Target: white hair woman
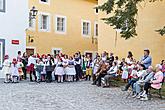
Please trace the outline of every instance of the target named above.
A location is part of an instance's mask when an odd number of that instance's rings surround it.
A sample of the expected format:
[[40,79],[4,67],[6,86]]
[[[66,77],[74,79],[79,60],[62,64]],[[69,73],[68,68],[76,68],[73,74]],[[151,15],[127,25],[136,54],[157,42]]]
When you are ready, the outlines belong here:
[[162,70],[162,66],[159,64],[157,64],[155,68],[156,68],[156,73],[154,75],[153,79],[150,80],[152,81],[145,83],[144,88],[144,92],[143,92],[141,100],[148,100],[148,95],[147,97],[148,91],[148,89],[151,87],[155,89],[160,89],[162,84],[163,78],[163,74],[161,70]]

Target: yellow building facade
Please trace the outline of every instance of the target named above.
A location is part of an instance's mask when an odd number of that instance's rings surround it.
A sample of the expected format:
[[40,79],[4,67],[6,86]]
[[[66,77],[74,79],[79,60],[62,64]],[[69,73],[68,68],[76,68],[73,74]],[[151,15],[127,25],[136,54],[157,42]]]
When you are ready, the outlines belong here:
[[93,53],[93,55],[98,51],[97,47],[98,47],[97,43],[98,29],[98,14],[97,14],[95,9],[94,8],[97,4],[97,0],[29,0],[29,11],[34,5],[37,10],[38,10],[38,14],[36,18],[36,19],[31,20],[29,24],[29,29],[27,29],[27,37],[26,35],[27,41],[27,52],[30,53],[49,54],[47,53],[53,54],[57,54],[61,51],[63,53],[71,55],[78,51],[80,51],[83,53]]
[[[160,36],[155,30],[162,28],[165,24],[165,16],[164,12],[165,8],[165,1],[162,2],[156,2],[152,3],[146,2],[141,4],[141,7],[139,7],[139,12],[137,16],[138,24],[137,28],[137,32],[138,36],[137,36],[134,38],[133,38],[126,40],[120,37],[119,32],[116,40],[116,32],[113,28],[106,24],[101,20],[100,19],[105,17],[107,16],[105,13],[101,12],[100,11],[98,16],[99,22],[99,29],[98,46],[98,50],[100,54],[103,51],[112,52],[119,56],[121,58],[125,58],[127,54],[128,51],[132,51],[134,56],[137,60],[139,60],[143,54],[143,50],[146,48],[150,49],[152,58],[153,58],[153,64],[160,63],[161,59],[165,59],[165,37]],[[104,0],[98,0],[98,4],[100,5],[104,3],[106,1]]]

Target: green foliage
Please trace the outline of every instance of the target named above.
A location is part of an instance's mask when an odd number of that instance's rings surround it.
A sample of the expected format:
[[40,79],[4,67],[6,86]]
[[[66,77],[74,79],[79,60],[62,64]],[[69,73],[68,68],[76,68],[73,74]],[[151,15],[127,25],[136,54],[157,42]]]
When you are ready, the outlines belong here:
[[[121,31],[120,33],[122,38],[128,39],[138,35],[137,34],[136,30],[137,22],[136,16],[138,13],[138,7],[137,5],[143,1],[145,0],[107,0],[103,5],[96,7],[100,10],[106,12],[106,13],[108,16],[107,18],[103,18],[101,19],[105,21],[106,25],[107,24],[114,27],[114,29],[120,29]],[[151,0],[148,2],[152,2],[159,1],[159,0]],[[160,0],[161,1],[163,0]]]

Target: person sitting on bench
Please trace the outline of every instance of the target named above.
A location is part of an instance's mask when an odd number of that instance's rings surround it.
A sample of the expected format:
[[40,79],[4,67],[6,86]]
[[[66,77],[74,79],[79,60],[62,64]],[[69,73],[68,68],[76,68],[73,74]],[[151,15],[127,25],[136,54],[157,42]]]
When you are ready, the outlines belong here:
[[153,80],[152,78],[150,82],[146,82],[144,86],[144,90],[141,96],[141,99],[139,100],[148,100],[148,89],[152,87],[152,88],[156,89],[160,89],[162,84],[163,78],[163,74],[161,70],[162,70],[162,66],[159,64],[157,64],[156,67],[156,73],[154,75]]
[[107,73],[107,72],[109,69],[110,68],[109,61],[104,62],[106,61],[102,61],[100,65],[100,67],[97,72],[96,74],[96,78],[93,82],[92,85],[96,85],[97,81],[98,83],[97,87],[98,86],[101,86],[101,78],[103,78]]
[[117,76],[118,74],[117,75],[118,67],[116,62],[113,62],[112,67],[107,71],[107,75],[105,75],[102,82],[103,82],[104,86],[102,87],[108,87],[109,86],[109,82],[110,78],[113,78]]

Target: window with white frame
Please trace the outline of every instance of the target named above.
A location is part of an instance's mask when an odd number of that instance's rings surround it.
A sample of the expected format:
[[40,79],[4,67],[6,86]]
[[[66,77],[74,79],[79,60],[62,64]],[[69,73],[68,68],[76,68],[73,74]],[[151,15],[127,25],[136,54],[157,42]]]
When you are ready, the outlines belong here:
[[52,50],[52,54],[55,55],[57,55],[61,53],[62,51],[62,49],[60,48],[53,48]]
[[48,3],[50,1],[48,0],[40,0],[40,2]]
[[5,11],[6,6],[5,8],[6,3],[5,5],[6,1],[7,0],[0,0],[0,12],[5,12]]
[[95,14],[98,14],[99,10],[96,6],[95,10]]
[[94,36],[97,37],[98,35],[98,23],[95,22],[94,27]]
[[55,29],[56,33],[66,34],[66,26],[67,20],[65,16],[58,16],[58,14],[55,18],[56,23],[55,21],[56,25],[55,26],[56,31]]
[[94,12],[97,16],[99,12],[98,5],[95,5],[93,9],[94,9]]
[[50,30],[50,15],[45,13],[41,13],[39,16],[39,30],[42,31],[49,32]]
[[42,29],[46,29],[44,30],[48,29],[48,17],[49,16],[45,15],[40,16],[43,18],[41,18],[42,22],[41,20],[42,26],[41,24]]
[[91,25],[90,21],[82,20],[82,35],[85,36],[90,36],[91,32],[90,33],[91,29],[90,31]]
[[50,0],[39,0],[39,3],[44,4],[50,4]]

